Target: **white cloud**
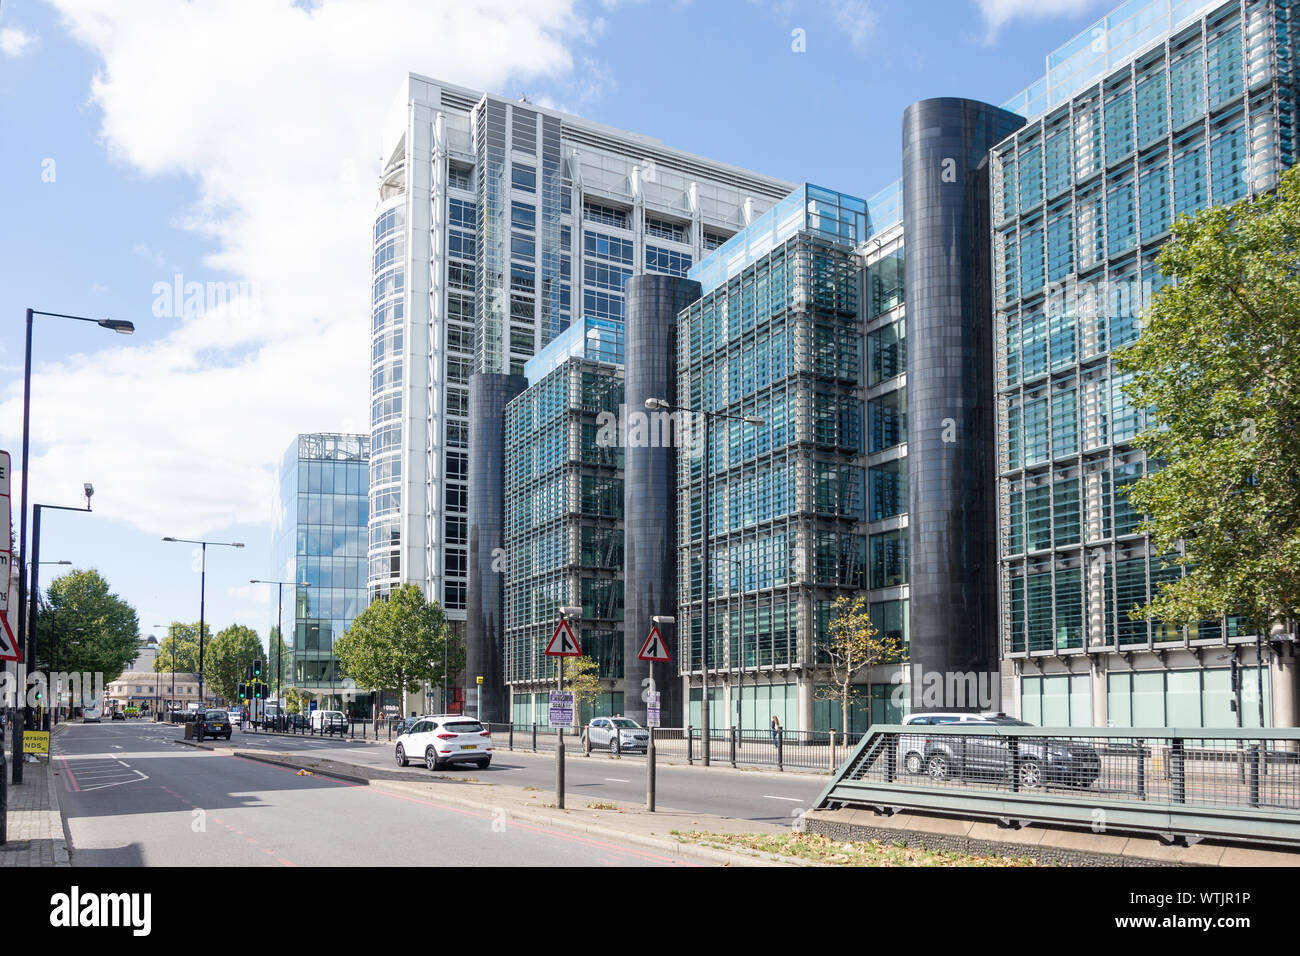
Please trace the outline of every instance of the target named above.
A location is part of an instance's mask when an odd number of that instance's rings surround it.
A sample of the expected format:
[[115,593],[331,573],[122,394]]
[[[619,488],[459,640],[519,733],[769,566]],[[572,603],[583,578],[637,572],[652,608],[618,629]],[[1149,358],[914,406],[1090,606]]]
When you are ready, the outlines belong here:
[[7,56],[18,57],[22,55],[30,44],[34,42],[34,38],[20,28],[14,27],[0,28],[0,53]]
[[1013,20],[1022,19],[1043,19],[1078,16],[1093,8],[1114,6],[1114,0],[974,0],[982,15],[987,27],[986,41],[993,41],[1002,27]]
[[[407,70],[478,88],[503,91],[540,78],[573,78],[569,42],[588,34],[571,0],[457,0],[326,0],[307,10],[286,0],[131,0],[53,0],[67,29],[102,60],[90,97],[102,113],[101,139],[111,154],[144,175],[186,174],[195,181],[197,199],[182,221],[215,245],[202,274],[184,279],[248,281],[257,291],[255,309],[225,307],[187,318],[152,318],[150,290],[141,289],[137,326],[170,329],[151,342],[115,337],[105,350],[37,367],[32,391],[41,396],[38,424],[34,422],[33,483],[83,474],[128,490],[119,518],[147,532],[193,537],[238,522],[263,522],[271,514],[272,470],[295,433],[317,430],[369,432],[369,260],[381,123]],[[21,392],[11,387],[0,420],[21,421]],[[158,269],[157,282],[173,282],[171,270]]]
[[856,50],[863,50],[877,22],[877,15],[870,0],[835,0],[832,4],[832,14],[837,26],[844,30]]

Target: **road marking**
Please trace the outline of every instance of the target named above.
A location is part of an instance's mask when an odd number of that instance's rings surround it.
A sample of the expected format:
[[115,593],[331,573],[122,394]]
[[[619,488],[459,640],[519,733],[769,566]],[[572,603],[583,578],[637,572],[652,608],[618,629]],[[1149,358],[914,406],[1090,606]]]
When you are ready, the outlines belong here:
[[768,795],[764,795],[764,798],[800,803],[805,802],[800,798],[794,798]]
[[607,777],[603,779],[607,780],[605,781],[626,783],[630,782],[630,780],[619,778],[611,778]]

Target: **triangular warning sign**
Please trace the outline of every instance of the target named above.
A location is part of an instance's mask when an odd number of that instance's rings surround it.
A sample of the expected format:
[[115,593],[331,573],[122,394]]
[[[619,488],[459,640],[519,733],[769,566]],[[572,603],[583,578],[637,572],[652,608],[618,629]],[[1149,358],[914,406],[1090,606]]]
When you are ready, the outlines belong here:
[[556,628],[545,650],[545,654],[551,656],[581,656],[582,652],[573,628],[567,619],[561,619]]
[[22,653],[17,641],[9,624],[7,613],[0,613],[0,619],[3,623],[3,633],[0,633],[0,661],[9,661],[22,662]]
[[656,624],[654,624],[647,639],[638,655],[639,659],[654,662],[671,662],[667,646]]

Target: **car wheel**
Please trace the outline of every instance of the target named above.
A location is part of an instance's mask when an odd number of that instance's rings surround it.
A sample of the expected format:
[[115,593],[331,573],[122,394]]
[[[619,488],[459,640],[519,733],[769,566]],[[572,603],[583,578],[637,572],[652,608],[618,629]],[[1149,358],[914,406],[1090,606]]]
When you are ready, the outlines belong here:
[[433,771],[441,769],[441,763],[437,757],[435,749],[431,746],[426,749],[425,758],[425,763],[428,770]]
[[942,754],[932,754],[928,760],[926,766],[927,771],[930,777],[937,780],[942,780],[948,778],[949,774],[949,765],[948,758]]
[[409,762],[406,756],[403,745],[399,744],[396,748],[396,761],[399,767],[407,767]]
[[1042,775],[1041,766],[1037,760],[1026,760],[1021,762],[1019,769],[1019,784],[1022,789],[1039,789],[1042,785]]
[[609,752],[614,755],[619,755],[620,751],[620,743],[619,738],[616,736],[611,738],[608,745]]
[[483,759],[475,762],[475,766],[480,770],[487,769],[490,764],[490,759]]
[[913,775],[917,775],[921,773],[923,768],[923,763],[921,755],[916,752],[909,752],[905,758],[904,765],[906,772]]

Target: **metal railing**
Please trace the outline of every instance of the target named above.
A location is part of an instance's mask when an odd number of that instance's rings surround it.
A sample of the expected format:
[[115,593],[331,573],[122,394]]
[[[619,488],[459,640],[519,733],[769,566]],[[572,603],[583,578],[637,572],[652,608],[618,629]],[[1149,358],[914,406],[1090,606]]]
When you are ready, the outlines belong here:
[[1300,845],[1300,729],[1247,730],[1070,728],[1046,729],[1013,726],[879,725],[867,733],[818,800],[815,807],[858,806],[888,813],[905,808],[1023,821],[1156,833],[1168,839],[1213,837]]
[[[717,728],[709,734],[711,765],[761,767],[781,770],[788,769],[831,773],[864,735],[820,731],[804,732]],[[497,722],[484,722],[498,750],[553,752],[556,744],[556,728],[550,725]],[[703,755],[703,733],[700,727],[660,728],[655,729],[655,746],[660,760],[681,760],[693,765],[701,762]],[[597,744],[587,751],[582,728],[565,727],[566,752],[613,753],[606,744]]]

